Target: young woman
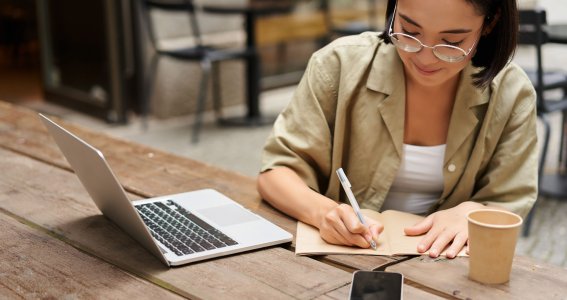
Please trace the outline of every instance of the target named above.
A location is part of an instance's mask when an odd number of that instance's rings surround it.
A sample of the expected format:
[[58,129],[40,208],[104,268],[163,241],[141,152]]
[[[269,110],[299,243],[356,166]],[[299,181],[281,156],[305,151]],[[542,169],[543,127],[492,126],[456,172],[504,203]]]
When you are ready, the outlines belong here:
[[323,239],[330,243],[369,247],[370,238],[376,240],[384,226],[370,219],[368,228],[362,225],[346,201],[334,170],[343,167],[361,207],[378,210],[393,209],[426,215],[425,220],[404,230],[407,235],[423,235],[417,250],[436,258],[445,248],[450,259],[466,246],[468,238],[466,214],[470,211],[488,206],[509,210],[525,216],[535,201],[537,192],[537,152],[535,92],[528,78],[518,66],[509,62],[516,46],[518,15],[515,0],[389,0],[387,29],[381,34],[369,33],[339,39],[314,54],[291,102],[278,118],[264,149],[263,166],[258,179],[258,191],[272,205],[291,216],[318,228]]

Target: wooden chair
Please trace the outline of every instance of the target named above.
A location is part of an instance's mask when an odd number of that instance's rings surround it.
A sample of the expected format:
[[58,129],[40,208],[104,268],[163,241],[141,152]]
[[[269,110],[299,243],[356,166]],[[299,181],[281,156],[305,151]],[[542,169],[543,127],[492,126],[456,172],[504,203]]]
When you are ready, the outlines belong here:
[[[202,71],[197,100],[196,118],[193,127],[192,138],[192,142],[196,143],[199,137],[199,133],[202,123],[202,116],[207,97],[208,85],[212,75],[214,109],[218,113],[221,108],[219,73],[218,62],[228,60],[242,59],[244,60],[249,59],[251,55],[251,51],[245,48],[241,49],[221,49],[210,46],[204,45],[202,41],[200,28],[195,13],[196,8],[191,0],[141,0],[142,24],[148,31],[149,39],[154,50],[151,56],[150,62],[144,77],[144,90],[141,108],[142,124],[147,129],[147,117],[150,112],[150,100],[156,75],[156,69],[159,59],[163,57],[168,57],[177,60],[199,62]],[[175,12],[184,13],[189,17],[191,37],[194,42],[192,46],[181,47],[173,49],[164,49],[160,47],[156,35],[156,26],[152,19],[151,14],[152,10],[159,10],[167,12]]]
[[[544,137],[539,166],[539,196],[552,196],[541,189],[544,178],[543,170],[547,155],[550,133],[550,125],[547,119],[548,114],[554,112],[563,112],[565,117],[567,110],[567,76],[566,72],[545,70],[542,61],[542,46],[550,41],[546,28],[547,23],[545,10],[537,9],[532,10],[520,10],[520,27],[518,39],[518,45],[529,45],[535,47],[536,57],[536,69],[526,71],[536,91],[537,97],[537,113],[544,126]],[[524,236],[528,237],[536,204],[525,220],[523,231]],[[546,98],[545,92],[552,90],[561,90],[563,94],[562,99],[550,99]],[[563,145],[563,126],[561,132],[561,145]]]
[[377,31],[381,29],[374,25],[377,19],[377,0],[367,0],[367,14],[366,20],[360,20],[338,23],[334,20],[332,10],[331,0],[321,0],[320,5],[321,10],[325,13],[325,19],[330,35],[335,36],[355,35],[367,31]]

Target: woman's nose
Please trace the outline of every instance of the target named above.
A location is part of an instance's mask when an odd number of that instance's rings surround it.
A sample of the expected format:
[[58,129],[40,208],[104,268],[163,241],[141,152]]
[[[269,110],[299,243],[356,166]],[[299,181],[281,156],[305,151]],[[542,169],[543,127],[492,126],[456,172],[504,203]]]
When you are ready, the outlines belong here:
[[433,48],[424,47],[416,54],[419,60],[422,65],[431,65],[438,62],[440,60],[435,55],[433,51]]

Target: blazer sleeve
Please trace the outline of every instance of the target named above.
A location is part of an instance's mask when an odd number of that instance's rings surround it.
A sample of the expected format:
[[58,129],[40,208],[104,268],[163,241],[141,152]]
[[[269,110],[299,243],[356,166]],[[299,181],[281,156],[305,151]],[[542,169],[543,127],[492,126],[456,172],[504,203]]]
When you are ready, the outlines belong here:
[[332,144],[332,126],[336,104],[337,90],[329,74],[332,74],[331,64],[320,62],[321,58],[314,54],[311,58],[302,79],[299,84],[290,103],[278,117],[264,147],[262,158],[262,166],[260,172],[264,172],[277,167],[286,167],[291,169],[302,178],[309,187],[318,192],[324,191],[327,180],[330,173]]
[[[516,67],[519,74],[502,83],[501,91],[495,101],[501,101],[514,100],[512,108],[500,110],[498,122],[505,122],[495,149],[486,169],[477,182],[476,191],[473,195],[472,200],[489,205],[501,206],[524,217],[526,216],[537,199],[538,177],[538,154],[537,131],[536,96],[533,87],[523,72]],[[502,111],[510,111],[508,119],[502,118]]]

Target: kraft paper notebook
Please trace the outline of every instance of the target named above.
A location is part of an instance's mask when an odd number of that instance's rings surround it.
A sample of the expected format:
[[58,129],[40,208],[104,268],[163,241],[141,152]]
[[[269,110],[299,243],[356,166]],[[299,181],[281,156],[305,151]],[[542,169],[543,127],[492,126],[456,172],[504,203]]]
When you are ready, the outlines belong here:
[[[295,251],[297,255],[345,254],[384,255],[420,255],[428,253],[417,253],[417,245],[423,236],[406,236],[404,232],[404,228],[415,224],[425,217],[403,212],[390,210],[380,213],[376,211],[365,209],[360,211],[366,216],[376,220],[384,224],[384,230],[380,236],[377,245],[377,250],[329,244],[322,239],[317,228],[301,222],[298,222],[296,238],[296,247]],[[457,256],[466,256],[465,249]]]

